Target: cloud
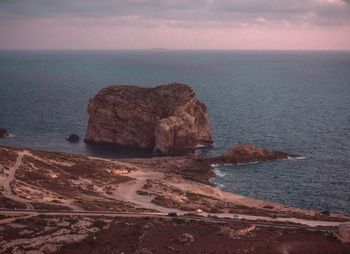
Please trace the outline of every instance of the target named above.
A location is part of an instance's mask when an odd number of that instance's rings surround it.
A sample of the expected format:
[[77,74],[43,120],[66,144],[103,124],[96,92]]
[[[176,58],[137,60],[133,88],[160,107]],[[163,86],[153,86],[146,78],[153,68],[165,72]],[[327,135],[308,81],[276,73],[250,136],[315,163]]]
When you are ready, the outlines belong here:
[[[162,21],[164,25],[205,26],[209,25],[222,26],[242,24],[261,24],[278,23],[322,25],[350,25],[350,0],[235,0],[98,0],[0,0],[0,20],[6,22],[30,19],[75,19],[88,22],[107,22],[117,25],[134,25],[139,21],[138,25],[155,25]],[[263,19],[267,22],[259,22]]]
[[349,50],[350,32],[350,0],[0,0],[0,48],[5,49],[27,48],[34,49],[63,49],[82,48],[86,49],[161,48],[257,49],[344,49]]

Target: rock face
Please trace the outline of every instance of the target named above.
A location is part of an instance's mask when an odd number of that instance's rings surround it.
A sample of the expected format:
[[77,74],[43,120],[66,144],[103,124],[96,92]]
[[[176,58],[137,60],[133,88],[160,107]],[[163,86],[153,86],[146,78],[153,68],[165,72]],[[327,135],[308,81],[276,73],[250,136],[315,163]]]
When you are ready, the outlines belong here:
[[5,129],[0,128],[0,138],[5,138],[9,136],[8,131]]
[[217,157],[213,159],[215,163],[230,163],[234,164],[243,163],[247,163],[263,161],[283,159],[287,159],[291,157],[297,157],[297,155],[284,153],[279,151],[270,151],[263,148],[257,147],[253,145],[240,143],[233,147],[227,152],[223,156]]
[[172,83],[174,84],[163,85],[153,88],[148,88],[133,86],[111,86],[103,89],[94,97],[89,101],[88,110],[89,118],[85,141],[96,143],[110,143],[123,146],[145,149],[163,153],[182,153],[194,150],[197,145],[207,145],[212,143],[212,138],[211,131],[207,115],[207,109],[205,105],[196,99],[195,94],[192,88],[184,84]]

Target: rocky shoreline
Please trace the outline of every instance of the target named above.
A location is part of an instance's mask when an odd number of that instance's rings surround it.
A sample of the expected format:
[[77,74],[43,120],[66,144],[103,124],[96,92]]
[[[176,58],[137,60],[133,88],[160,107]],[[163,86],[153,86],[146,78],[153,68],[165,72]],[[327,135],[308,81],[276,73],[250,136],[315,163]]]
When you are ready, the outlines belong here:
[[[23,208],[21,201],[26,200],[30,205],[38,207],[53,207],[65,209],[72,209],[82,203],[83,209],[94,210],[104,209],[104,202],[113,198],[114,191],[124,189],[123,183],[134,183],[139,178],[143,180],[133,190],[145,198],[146,205],[143,209],[157,209],[146,206],[156,202],[159,209],[163,207],[171,208],[194,212],[198,209],[220,213],[226,213],[238,206],[240,210],[247,214],[258,215],[270,215],[276,213],[283,217],[290,217],[323,220],[347,220],[346,216],[332,214],[325,216],[315,211],[281,205],[266,201],[257,200],[222,191],[211,185],[209,179],[215,176],[211,165],[213,160],[209,158],[200,158],[196,156],[156,157],[151,158],[135,159],[112,160],[53,152],[13,148],[0,146],[0,162],[3,168],[1,172],[0,183],[4,186],[7,181],[11,181],[11,190],[6,193],[2,190],[1,195],[2,201],[2,208]],[[114,198],[117,203],[111,207],[119,210],[118,202],[133,203],[124,196],[121,200],[118,191]],[[95,206],[90,208],[83,202],[87,201]],[[89,194],[96,199],[92,204],[90,201]],[[126,206],[126,211],[134,208]],[[51,193],[49,198],[44,193]],[[12,173],[13,179],[8,178]],[[11,198],[17,196],[21,199]],[[6,203],[15,205],[7,206]],[[128,184],[128,188],[132,185]]]
[[[213,186],[207,180],[213,176],[210,159],[193,156],[159,157],[139,159],[112,160],[51,152],[6,147],[0,146],[0,163],[2,167],[0,171],[0,229],[1,241],[0,253],[10,253],[14,249],[24,251],[38,251],[35,253],[97,253],[106,247],[106,253],[112,253],[117,249],[121,253],[124,249],[131,253],[176,253],[175,249],[183,253],[191,253],[187,246],[192,246],[192,250],[205,250],[209,253],[215,253],[215,250],[206,245],[204,235],[195,233],[198,237],[181,236],[187,234],[193,236],[194,232],[204,232],[233,248],[240,242],[245,253],[260,253],[259,244],[268,244],[266,236],[273,237],[276,241],[269,246],[273,253],[279,253],[280,243],[291,243],[290,233],[294,233],[299,245],[292,245],[292,250],[300,250],[300,242],[308,245],[311,253],[319,253],[324,248],[332,248],[334,253],[341,251],[348,251],[344,245],[334,239],[331,235],[298,229],[298,225],[307,225],[312,228],[316,226],[332,227],[349,220],[346,216],[335,214],[323,215],[318,212],[259,200],[221,191]],[[141,240],[137,246],[131,244],[137,240],[130,241],[125,245],[117,247],[111,243],[104,243],[104,248],[100,245],[109,234],[115,235],[117,229],[128,234],[130,229],[149,236],[156,233],[150,230],[156,224],[158,229],[174,232],[169,238],[158,236],[170,249],[165,249],[155,243]],[[282,229],[267,230],[265,227],[255,226],[262,222],[267,223],[273,228],[279,224],[297,227],[293,231]],[[176,212],[178,217],[172,222],[165,218],[169,212]],[[247,231],[236,239],[233,235],[240,234],[240,230]],[[65,232],[60,239],[56,241],[56,235]],[[188,243],[183,243],[181,239],[190,239]],[[138,252],[146,249],[151,252]],[[20,229],[13,226],[20,224]],[[254,240],[253,248],[250,240]],[[145,221],[144,216],[150,218]],[[115,239],[119,242],[125,240]]]

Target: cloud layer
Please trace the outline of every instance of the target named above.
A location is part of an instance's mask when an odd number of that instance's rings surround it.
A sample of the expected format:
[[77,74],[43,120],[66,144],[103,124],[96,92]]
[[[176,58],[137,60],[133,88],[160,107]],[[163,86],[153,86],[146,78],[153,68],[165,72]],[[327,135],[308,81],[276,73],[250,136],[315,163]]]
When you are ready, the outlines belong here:
[[[31,30],[32,34],[44,35],[51,31],[55,31],[63,36],[71,37],[72,29],[77,33],[84,34],[92,39],[91,30],[105,37],[117,30],[141,33],[146,31],[166,34],[171,31],[186,34],[193,34],[192,37],[212,33],[234,33],[238,36],[243,36],[244,31],[259,34],[264,32],[267,37],[269,32],[273,38],[276,32],[285,33],[290,30],[291,39],[297,31],[304,32],[308,28],[310,33],[330,34],[328,36],[339,36],[350,28],[350,0],[98,0],[0,0],[0,33],[8,35],[6,39],[0,38],[0,47],[5,47],[13,40],[18,40],[25,35],[29,36]],[[339,38],[343,46],[347,37]]]
[[62,0],[2,0],[0,3],[0,10],[3,18],[7,17],[22,18],[55,18],[60,17],[91,18],[103,18],[130,17],[153,20],[202,21],[212,21],[239,22],[246,23],[255,22],[258,18],[266,20],[285,21],[293,23],[308,22],[324,25],[345,24],[349,24],[350,20],[350,7],[349,0],[247,0],[162,0]]

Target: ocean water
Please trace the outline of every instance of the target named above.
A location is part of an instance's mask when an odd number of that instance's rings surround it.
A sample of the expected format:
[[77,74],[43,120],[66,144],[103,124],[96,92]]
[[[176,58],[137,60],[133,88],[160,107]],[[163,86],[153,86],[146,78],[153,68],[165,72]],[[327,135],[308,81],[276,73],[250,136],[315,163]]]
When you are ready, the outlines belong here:
[[333,211],[350,214],[350,52],[271,51],[144,51],[0,51],[0,128],[8,129],[12,137],[0,140],[0,144],[114,158],[146,156],[150,154],[103,146],[86,145],[82,142],[75,144],[68,143],[64,138],[74,132],[83,138],[87,123],[86,107],[89,99],[103,87],[113,84],[136,84],[144,86],[153,86],[173,82],[190,83],[195,89],[198,98],[207,104],[215,140],[214,147],[199,152],[205,155],[220,154],[238,142],[245,142],[271,149],[294,153],[307,157],[302,160],[286,160],[247,165],[218,167],[219,176],[211,181],[225,190],[258,198],[301,207]]

